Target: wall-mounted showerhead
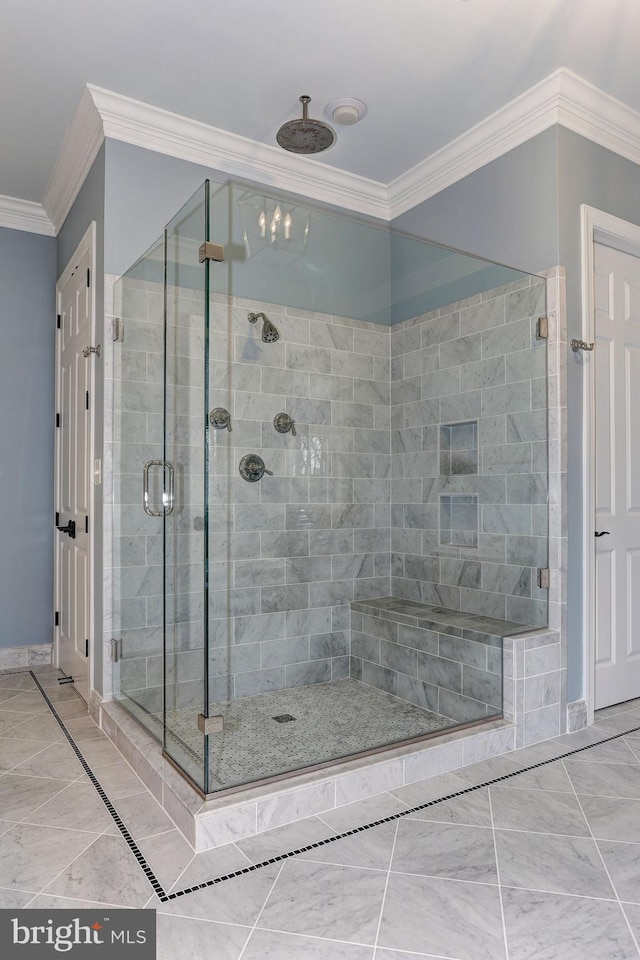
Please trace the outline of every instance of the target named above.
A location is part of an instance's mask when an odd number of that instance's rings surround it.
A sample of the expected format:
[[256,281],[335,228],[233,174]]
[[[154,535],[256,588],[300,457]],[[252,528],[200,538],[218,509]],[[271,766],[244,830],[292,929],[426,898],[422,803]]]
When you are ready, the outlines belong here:
[[268,318],[265,313],[261,312],[257,313],[248,313],[248,319],[250,323],[255,324],[260,318],[263,322],[263,326],[261,336],[262,341],[265,343],[272,343],[278,341],[280,337],[279,331],[276,327]]
[[337,138],[332,128],[324,122],[308,118],[308,105],[311,99],[308,95],[302,95],[299,99],[303,106],[303,114],[302,118],[291,120],[281,126],[276,136],[277,143],[284,149],[299,154],[313,154],[321,152],[334,145]]

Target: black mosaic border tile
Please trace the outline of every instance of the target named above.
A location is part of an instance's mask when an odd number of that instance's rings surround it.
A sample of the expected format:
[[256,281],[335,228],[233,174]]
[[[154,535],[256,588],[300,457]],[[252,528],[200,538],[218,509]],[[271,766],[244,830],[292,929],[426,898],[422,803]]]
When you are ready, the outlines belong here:
[[74,752],[113,820],[158,897],[163,900],[167,898],[165,890],[146,860],[96,776],[92,770],[62,719],[33,671],[28,671],[36,684],[40,692]]
[[27,670],[35,682],[44,699],[99,795],[161,902],[169,902],[190,894],[246,875],[268,866],[283,862],[294,857],[402,818],[510,779],[640,731],[640,725],[590,744],[576,748],[560,755],[462,789],[441,797],[415,806],[307,845],[180,890],[167,893],[147,862],[80,750],[33,671]]

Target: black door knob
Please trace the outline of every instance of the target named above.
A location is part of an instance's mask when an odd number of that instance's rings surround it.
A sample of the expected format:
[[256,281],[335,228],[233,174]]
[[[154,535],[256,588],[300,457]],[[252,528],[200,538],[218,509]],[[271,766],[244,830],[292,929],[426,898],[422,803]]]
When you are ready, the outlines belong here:
[[610,533],[611,532],[604,530],[606,531],[597,532],[596,530],[595,535],[595,537],[599,538],[605,535],[609,535]]
[[57,528],[61,533],[67,533],[71,539],[75,539],[76,534],[75,527],[75,521],[71,520],[64,526],[58,525]]

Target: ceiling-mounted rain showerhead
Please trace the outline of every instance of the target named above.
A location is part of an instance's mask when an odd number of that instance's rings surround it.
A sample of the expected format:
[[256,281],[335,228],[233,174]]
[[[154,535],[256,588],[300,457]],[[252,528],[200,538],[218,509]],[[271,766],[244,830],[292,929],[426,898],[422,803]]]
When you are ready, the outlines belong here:
[[248,314],[248,319],[250,323],[255,324],[260,318],[263,322],[263,326],[261,336],[262,341],[265,343],[272,343],[278,341],[280,337],[279,331],[263,312]]
[[308,105],[311,99],[308,95],[302,95],[299,99],[303,106],[303,113],[302,118],[291,120],[281,126],[276,136],[277,143],[285,150],[300,154],[313,154],[321,152],[333,146],[337,138],[335,133],[331,127],[325,123],[308,117]]

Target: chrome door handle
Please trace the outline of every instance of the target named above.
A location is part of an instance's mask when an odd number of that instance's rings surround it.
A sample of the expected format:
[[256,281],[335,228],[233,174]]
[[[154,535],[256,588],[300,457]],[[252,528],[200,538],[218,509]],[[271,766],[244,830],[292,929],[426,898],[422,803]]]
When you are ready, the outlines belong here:
[[[173,512],[174,506],[174,467],[170,462],[161,460],[151,460],[145,463],[143,470],[143,507],[146,514],[152,517],[160,517],[169,515]],[[149,489],[149,472],[152,467],[162,467],[169,475],[168,490],[163,491],[163,502],[162,509],[158,510],[153,509],[150,502]]]
[[610,533],[611,532],[604,530],[606,531],[597,532],[596,530],[595,535],[596,539],[605,535],[609,535]]
[[172,463],[168,461],[164,461],[164,467],[168,473],[168,490],[163,493],[163,512],[166,517],[173,512],[175,499],[174,496],[174,467]]

